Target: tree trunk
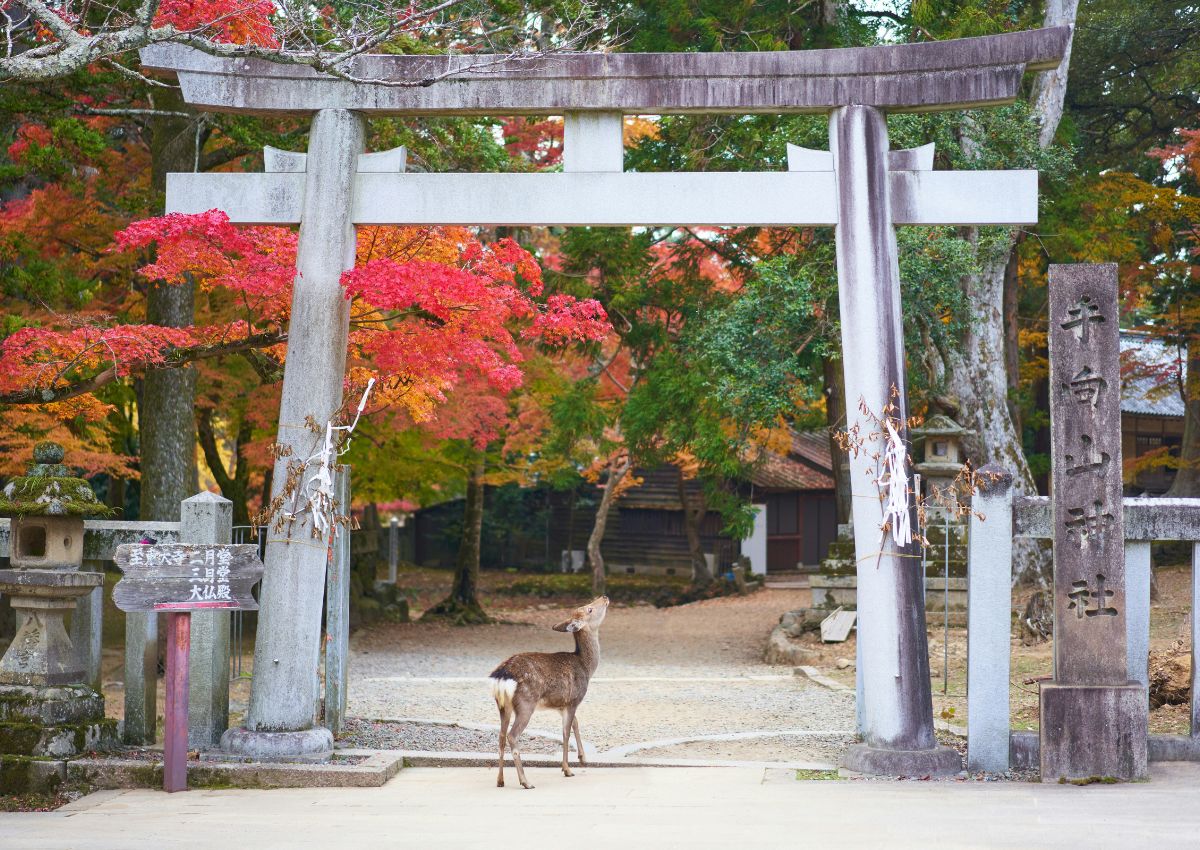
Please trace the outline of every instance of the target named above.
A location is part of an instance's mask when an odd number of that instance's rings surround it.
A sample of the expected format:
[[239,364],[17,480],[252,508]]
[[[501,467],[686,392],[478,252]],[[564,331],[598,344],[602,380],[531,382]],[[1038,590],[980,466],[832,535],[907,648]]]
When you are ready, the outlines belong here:
[[[181,501],[199,490],[195,450],[194,404],[196,373],[192,366],[180,368],[147,370],[139,400],[139,447],[141,478],[140,518],[144,520],[179,521]],[[197,144],[196,118],[156,117],[150,123],[151,180],[155,192],[164,192],[167,172],[193,171]],[[194,324],[195,284],[190,281],[182,284],[151,283],[147,293],[146,319],[148,323],[171,327],[185,327]],[[187,109],[178,91],[164,90],[156,96],[158,109],[176,111]]]
[[[1005,315],[1006,272],[1017,240],[1011,235],[1006,249],[985,262],[981,273],[967,280],[965,286],[977,319],[966,331],[959,351],[941,353],[947,390],[957,406],[957,420],[977,432],[971,457],[977,467],[990,462],[1000,463],[1013,473],[1016,495],[1035,495],[1036,487],[1024,453],[1021,435],[1010,413],[1008,401],[1009,375],[1020,363],[1009,364]],[[1039,143],[1044,149],[1052,143],[1062,115],[1070,56],[1070,42],[1059,68],[1039,74],[1032,93],[1033,109],[1040,121]],[[1014,541],[1014,579],[1029,578],[1044,582],[1051,568],[1050,548],[1037,541],[1022,538]],[[1074,23],[1079,0],[1047,0],[1045,27]]]
[[1200,340],[1191,340],[1188,349],[1184,428],[1180,450],[1179,469],[1165,497],[1191,498],[1200,495]]
[[450,595],[428,611],[425,616],[444,617],[460,625],[489,622],[490,618],[484,611],[478,599],[482,529],[484,512],[484,484],[485,456],[481,452],[468,474],[465,503],[463,531],[457,555],[454,580]]
[[630,470],[631,463],[628,457],[623,456],[610,462],[608,478],[605,485],[600,504],[597,509],[592,530],[587,543],[587,562],[592,574],[593,593],[598,596],[606,594],[606,579],[605,566],[601,550],[601,546],[607,525],[608,517],[615,500],[618,488]]
[[[982,273],[967,282],[968,295],[979,319],[966,331],[960,351],[944,352],[946,386],[957,407],[955,417],[960,424],[977,432],[971,443],[970,455],[976,469],[988,463],[998,463],[1013,473],[1013,491],[1019,496],[1037,495],[1036,485],[1024,454],[1022,443],[1009,412],[1007,371],[1005,367],[1004,326],[1002,310],[1006,257],[985,267]],[[1044,581],[1051,567],[1049,547],[1029,538],[1014,539],[1014,578]]]
[[233,450],[234,471],[232,475],[227,470],[219,451],[212,421],[212,411],[206,408],[197,411],[196,425],[198,437],[207,464],[224,497],[232,502],[233,526],[250,525],[247,490],[249,467],[244,455],[244,447],[251,437],[251,427],[245,416],[240,420]]
[[1019,296],[1018,251],[1024,239],[1024,231],[1017,235],[1005,269],[1003,300],[1003,311],[1005,335],[1005,364],[1008,388],[1008,409],[1014,425],[1014,429],[1019,439],[1023,437],[1023,429],[1020,406],[1017,391],[1020,385],[1019,363],[1019,324],[1018,320]]
[[683,471],[679,469],[678,480],[678,493],[683,513],[685,534],[687,541],[692,577],[692,586],[696,588],[704,588],[713,582],[713,575],[703,551],[701,536],[701,525],[707,512],[707,506],[703,493],[697,494],[696,498],[689,500]]
[[851,520],[851,505],[849,469],[845,461],[845,451],[839,444],[835,434],[846,429],[846,416],[844,374],[840,363],[826,357],[823,362],[823,366],[831,461],[835,486],[835,496],[837,520],[838,524],[848,524]]
[[[1035,81],[1031,98],[1035,114],[1039,116],[1042,130],[1039,135],[1039,145],[1043,148],[1050,147],[1062,118],[1070,64],[1074,30],[1072,28],[1061,63],[1057,68],[1040,73]],[[1079,0],[1046,0],[1045,7],[1044,24],[1046,28],[1065,25],[1075,27]]]

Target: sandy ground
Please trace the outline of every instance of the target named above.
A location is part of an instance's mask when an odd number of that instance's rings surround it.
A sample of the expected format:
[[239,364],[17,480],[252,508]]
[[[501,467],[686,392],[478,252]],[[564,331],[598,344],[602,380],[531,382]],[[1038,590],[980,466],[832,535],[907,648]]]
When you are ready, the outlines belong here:
[[[648,750],[655,756],[716,758],[726,751],[741,759],[833,762],[853,733],[853,698],[813,684],[794,674],[792,668],[767,666],[761,660],[766,638],[782,612],[808,603],[807,590],[764,590],[746,597],[711,600],[663,610],[644,605],[612,608],[601,631],[602,662],[578,715],[586,744],[598,752]],[[424,719],[494,727],[498,717],[485,680],[493,668],[514,652],[569,650],[573,645],[568,637],[549,628],[564,617],[564,608],[536,607],[492,612],[506,623],[465,628],[421,623],[378,626],[353,638],[348,713],[361,718],[398,720]],[[562,727],[556,711],[538,712],[529,729],[547,736],[559,736]],[[679,739],[781,732],[824,733],[684,744]]]
[[[931,683],[935,716],[957,725],[966,725],[967,633],[965,628],[952,627],[946,632],[938,615],[932,612],[928,619]],[[1154,568],[1159,595],[1151,605],[1150,652],[1165,650],[1181,638],[1190,646],[1191,565],[1165,565]],[[1053,645],[1049,642],[1029,644],[1015,635],[1011,641],[1010,705],[1013,729],[1034,730],[1039,728],[1039,681],[1053,675]],[[827,676],[850,687],[854,685],[854,667],[837,668],[835,655],[854,659],[854,639],[835,647],[823,646],[815,638],[805,643],[821,655],[813,664]],[[1163,705],[1151,711],[1149,728],[1152,733],[1187,734],[1190,723],[1190,706],[1184,705]],[[1023,611],[1031,590],[1018,588],[1014,596],[1014,606]]]
[[[782,612],[809,604],[807,589],[767,589],[743,598],[718,599],[662,610],[643,604],[615,604],[602,632],[602,663],[579,715],[587,744],[598,752],[618,748],[646,756],[817,761],[834,761],[854,723],[852,696],[833,693],[794,675],[791,667],[770,667],[760,660],[766,637]],[[428,623],[379,626],[353,636],[349,707],[351,716],[372,720],[429,720],[462,726],[359,728],[349,745],[413,749],[491,750],[490,740],[498,720],[483,678],[501,661],[514,652],[566,650],[572,645],[568,637],[549,629],[569,608],[563,599],[543,603],[534,597],[505,595],[495,589],[512,576],[485,574],[485,603],[504,623],[464,628]],[[947,643],[936,614],[929,619],[931,685],[935,715],[956,725],[966,724],[966,630],[951,627]],[[1160,596],[1152,608],[1151,649],[1164,649],[1186,634],[1190,602],[1190,567],[1155,567]],[[1052,645],[1030,645],[1012,639],[1012,715],[1014,728],[1037,729],[1038,679],[1052,672]],[[809,663],[831,678],[853,688],[854,635],[846,643],[823,646],[813,637],[806,642],[818,655]],[[407,577],[417,608],[444,595],[449,573],[421,570]],[[109,716],[119,717],[122,711],[121,650],[109,647],[105,654],[105,690]],[[1188,730],[1188,705],[1155,708],[1149,721],[1153,732],[1180,733]],[[529,729],[544,740],[529,745],[532,750],[561,735],[557,713],[540,712]],[[248,699],[249,679],[241,679],[231,686],[232,721],[239,721]],[[732,737],[744,733],[773,734],[774,738],[750,739]],[[244,665],[250,671],[252,646],[248,645]]]

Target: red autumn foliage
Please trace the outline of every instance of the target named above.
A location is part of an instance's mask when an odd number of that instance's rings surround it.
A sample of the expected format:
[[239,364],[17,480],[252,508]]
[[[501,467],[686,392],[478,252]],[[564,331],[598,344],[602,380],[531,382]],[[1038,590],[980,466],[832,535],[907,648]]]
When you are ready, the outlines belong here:
[[[479,381],[500,399],[521,384],[523,355],[518,339],[553,348],[602,340],[610,328],[599,302],[555,294],[543,299],[541,272],[533,256],[510,239],[485,244],[464,228],[361,228],[358,265],[342,277],[352,314],[350,389],[363,385],[369,375],[380,382],[374,405],[398,403],[412,422],[428,420],[454,387]],[[230,293],[242,309],[242,317],[205,327],[179,328],[105,322],[101,316],[72,328],[34,327],[22,329],[0,343],[0,394],[32,386],[58,390],[108,369],[118,376],[172,359],[187,359],[201,346],[225,345],[282,325],[287,316],[295,270],[296,232],[285,228],[232,226],[224,214],[216,210],[197,215],[169,215],[133,223],[116,234],[113,252],[126,253],[155,248],[155,256],[138,270],[146,278],[177,285],[190,277],[204,291]],[[494,422],[503,404],[487,403],[482,418]],[[475,435],[490,431],[480,422],[468,429]]]
[[275,48],[280,46],[270,19],[275,7],[269,0],[197,0],[165,0],[159,6],[153,22],[155,27],[173,26],[180,31],[198,31],[215,41],[239,44],[252,44],[260,47]]

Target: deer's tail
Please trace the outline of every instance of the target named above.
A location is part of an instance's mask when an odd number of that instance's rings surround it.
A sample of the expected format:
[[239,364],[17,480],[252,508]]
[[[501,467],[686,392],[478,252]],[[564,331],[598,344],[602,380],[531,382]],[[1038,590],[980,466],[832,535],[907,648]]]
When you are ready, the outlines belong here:
[[503,668],[499,668],[491,674],[489,679],[492,695],[498,707],[502,711],[512,706],[514,693],[517,687],[517,681],[508,674]]

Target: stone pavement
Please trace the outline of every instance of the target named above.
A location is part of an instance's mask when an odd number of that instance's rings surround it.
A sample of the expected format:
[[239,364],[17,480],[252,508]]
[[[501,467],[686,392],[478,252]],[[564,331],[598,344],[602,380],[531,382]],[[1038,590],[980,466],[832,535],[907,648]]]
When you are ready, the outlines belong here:
[[813,846],[845,848],[1087,848],[1194,847],[1200,834],[1200,764],[1154,764],[1151,783],[1082,787],[1012,783],[796,781],[790,772],[743,768],[675,769],[633,768],[580,770],[572,780],[547,767],[530,770],[533,792],[514,787],[495,788],[491,769],[407,768],[382,788],[255,791],[194,791],[169,795],[148,791],[99,792],[53,814],[0,814],[0,846],[7,850],[100,850],[104,848],[185,848],[240,847],[268,850],[398,847],[428,848],[569,847],[606,848],[791,848]]

